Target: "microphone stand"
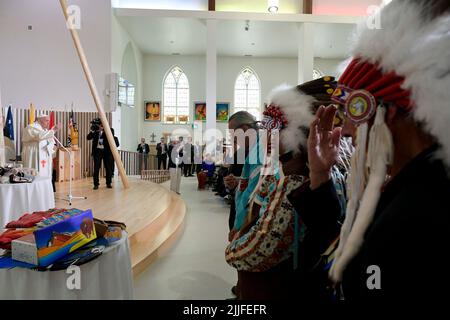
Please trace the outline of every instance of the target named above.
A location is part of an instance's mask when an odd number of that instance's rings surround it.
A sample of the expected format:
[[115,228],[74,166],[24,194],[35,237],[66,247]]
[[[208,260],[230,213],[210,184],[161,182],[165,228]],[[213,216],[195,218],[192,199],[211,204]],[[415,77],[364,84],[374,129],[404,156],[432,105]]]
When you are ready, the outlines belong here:
[[71,207],[72,203],[72,200],[76,199],[80,199],[85,200],[88,198],[84,196],[78,197],[80,196],[73,196],[72,193],[72,182],[73,168],[73,164],[72,151],[68,149],[55,137],[54,138],[54,139],[61,147],[64,151],[68,152],[69,156],[70,167],[69,170],[69,193],[66,198],[61,199],[59,200],[67,201]]

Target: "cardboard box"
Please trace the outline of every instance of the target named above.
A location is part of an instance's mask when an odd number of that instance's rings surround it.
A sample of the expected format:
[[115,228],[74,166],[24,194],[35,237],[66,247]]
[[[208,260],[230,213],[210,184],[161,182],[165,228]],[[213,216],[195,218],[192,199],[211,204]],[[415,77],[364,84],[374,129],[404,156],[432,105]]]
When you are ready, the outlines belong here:
[[55,224],[35,231],[31,234],[12,241],[12,258],[15,260],[39,266],[46,267],[66,255],[72,252],[96,238],[96,234],[94,226],[92,210],[88,210]]

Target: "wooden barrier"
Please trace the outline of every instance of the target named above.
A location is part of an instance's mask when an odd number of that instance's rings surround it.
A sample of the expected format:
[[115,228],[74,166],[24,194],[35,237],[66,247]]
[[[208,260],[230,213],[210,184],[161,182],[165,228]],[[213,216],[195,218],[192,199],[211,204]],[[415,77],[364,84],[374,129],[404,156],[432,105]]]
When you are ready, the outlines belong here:
[[163,183],[169,180],[170,180],[170,175],[168,170],[142,170],[141,173],[141,179],[143,180],[147,180],[158,184]]
[[119,150],[119,153],[127,175],[133,175],[137,176],[141,175],[141,170],[153,170],[157,169],[157,159],[155,155],[147,154],[141,154],[141,153]]

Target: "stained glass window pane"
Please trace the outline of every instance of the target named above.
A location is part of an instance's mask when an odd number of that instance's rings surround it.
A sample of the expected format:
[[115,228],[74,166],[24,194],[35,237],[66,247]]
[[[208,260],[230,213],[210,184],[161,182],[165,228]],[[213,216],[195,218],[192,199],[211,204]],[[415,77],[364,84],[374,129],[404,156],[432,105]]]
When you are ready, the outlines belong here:
[[261,94],[260,85],[259,81],[256,75],[250,68],[245,68],[239,75],[236,80],[235,87],[235,91],[234,112],[243,111],[247,111],[254,115],[258,120],[262,119],[261,118],[261,113],[260,98]]
[[163,96],[163,108],[164,118],[166,122],[189,122],[189,82],[187,77],[179,67],[173,67],[167,75],[164,81]]

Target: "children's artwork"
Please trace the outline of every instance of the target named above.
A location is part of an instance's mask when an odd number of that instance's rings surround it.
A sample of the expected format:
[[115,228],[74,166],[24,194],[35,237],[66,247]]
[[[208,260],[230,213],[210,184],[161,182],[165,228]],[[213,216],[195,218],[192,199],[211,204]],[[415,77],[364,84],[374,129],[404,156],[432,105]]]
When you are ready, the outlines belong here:
[[160,102],[145,102],[145,121],[161,121],[161,111]]
[[216,120],[220,122],[227,122],[229,118],[229,103],[224,103],[218,102],[216,105]]
[[197,121],[206,121],[206,103],[204,102],[197,102],[195,103],[194,104],[194,120]]

